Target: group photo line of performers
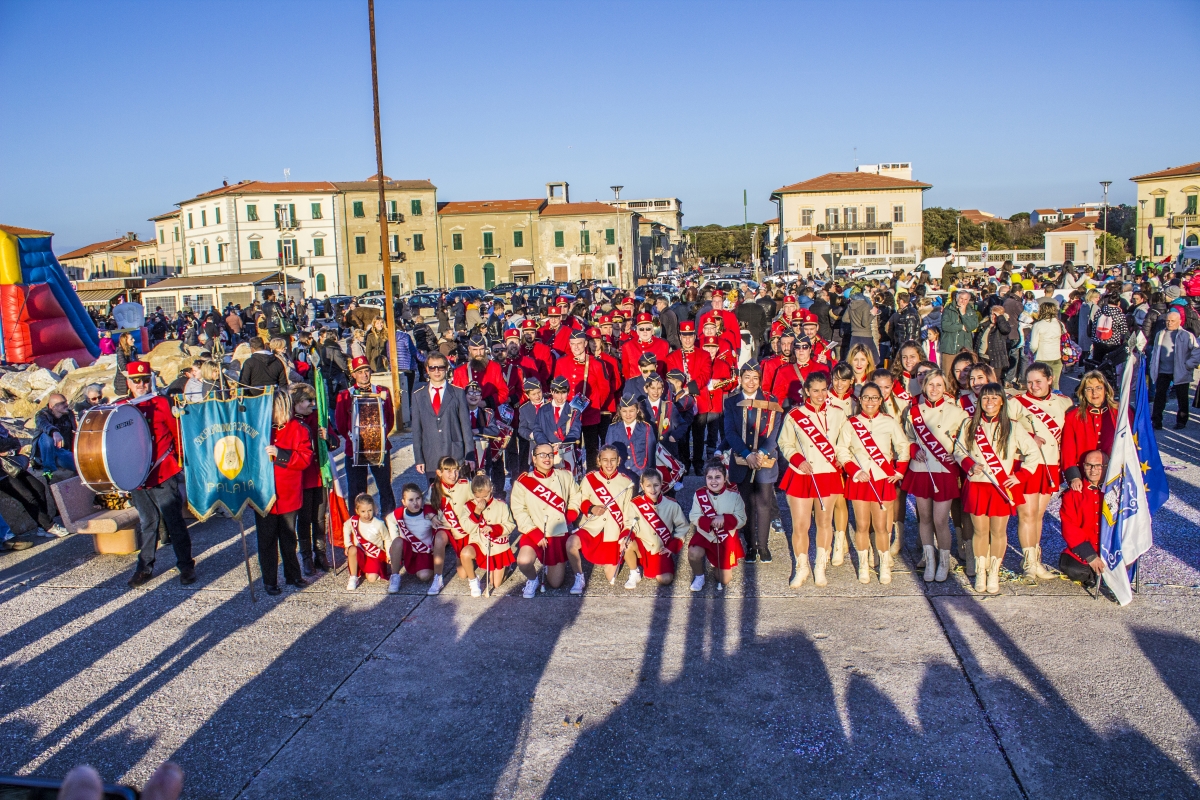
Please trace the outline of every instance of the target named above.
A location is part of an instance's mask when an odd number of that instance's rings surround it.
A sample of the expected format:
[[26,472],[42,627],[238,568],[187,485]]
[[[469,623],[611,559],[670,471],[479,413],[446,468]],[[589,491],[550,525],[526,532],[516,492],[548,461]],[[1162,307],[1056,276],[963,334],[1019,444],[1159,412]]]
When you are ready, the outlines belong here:
[[[473,597],[494,590],[515,570],[525,577],[524,597],[564,585],[571,566],[573,595],[585,591],[584,561],[601,568],[612,584],[625,566],[629,590],[645,579],[670,585],[685,548],[696,592],[704,587],[709,566],[720,590],[741,562],[772,562],[769,538],[783,491],[792,520],[793,588],[828,585],[828,571],[853,557],[858,581],[888,584],[903,542],[908,495],[916,506],[924,581],[946,581],[954,554],[979,593],[997,593],[1009,519],[1016,516],[1023,572],[1035,580],[1058,576],[1043,563],[1040,540],[1047,504],[1065,483],[1061,526],[1067,543],[1057,569],[1091,586],[1104,565],[1098,557],[1098,470],[1117,430],[1113,389],[1099,371],[1084,375],[1075,402],[1053,390],[1053,373],[1044,363],[1030,365],[1025,392],[1009,396],[990,366],[964,350],[944,373],[914,342],[900,347],[891,369],[876,368],[871,349],[856,343],[841,364],[817,331],[816,316],[787,304],[770,329],[770,356],[739,366],[737,320],[720,305],[678,326],[678,349],[658,336],[653,315],[600,314],[590,326],[552,306],[543,326],[528,318],[493,344],[479,331],[467,341],[468,359],[455,367],[438,351],[426,360],[428,380],[412,393],[411,412],[415,469],[429,481],[426,489],[405,483],[397,503],[391,480],[391,442],[385,434],[381,461],[362,465],[354,457],[356,395],[382,397],[383,432],[393,430],[394,414],[387,387],[375,386],[365,357],[350,362],[351,385],[335,397],[332,430],[316,426],[312,386],[275,389],[275,424],[268,450],[274,464],[278,500],[267,515],[256,515],[263,580],[272,595],[280,559],[287,584],[306,586],[313,566],[327,570],[317,439],[344,450],[349,518],[339,527],[353,591],[362,581],[388,580],[390,592],[399,591],[402,573],[429,584],[429,595],[442,591],[447,544],[454,549],[457,576],[468,581]],[[157,461],[145,486],[132,493],[145,530],[168,529],[183,578],[196,580],[179,504],[172,410],[164,401],[138,404],[153,432]],[[149,581],[153,568],[154,534],[145,534],[132,586]],[[689,471],[705,479],[685,515],[675,497]],[[132,361],[127,372],[132,398],[148,391],[149,364]],[[955,554],[950,520],[960,537]]]

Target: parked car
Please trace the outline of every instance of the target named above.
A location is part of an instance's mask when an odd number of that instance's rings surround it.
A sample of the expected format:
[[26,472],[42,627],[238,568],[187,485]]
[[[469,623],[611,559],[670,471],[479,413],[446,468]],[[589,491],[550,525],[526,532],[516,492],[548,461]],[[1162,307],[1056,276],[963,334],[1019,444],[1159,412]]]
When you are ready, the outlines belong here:
[[490,295],[483,290],[470,287],[461,287],[450,291],[445,298],[448,305],[454,305],[460,298],[467,302],[480,302],[487,299]]

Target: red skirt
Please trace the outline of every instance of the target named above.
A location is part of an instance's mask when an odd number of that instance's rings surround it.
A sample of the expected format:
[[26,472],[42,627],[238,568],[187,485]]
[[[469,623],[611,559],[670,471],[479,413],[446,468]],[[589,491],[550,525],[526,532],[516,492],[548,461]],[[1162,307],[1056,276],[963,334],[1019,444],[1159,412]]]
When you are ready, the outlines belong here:
[[618,565],[620,558],[620,541],[605,541],[602,534],[593,535],[586,531],[581,530],[577,532],[583,558],[593,565]]
[[411,575],[421,571],[432,570],[434,566],[432,553],[428,552],[416,553],[411,546],[405,542],[402,551],[402,565],[405,571]]
[[949,472],[934,473],[918,471],[909,468],[899,486],[911,496],[942,502],[960,498],[959,484],[961,479],[961,470],[955,468]]
[[469,536],[464,536],[460,538],[456,537],[452,531],[447,530],[446,535],[456,555],[461,560],[463,551],[470,542]]
[[361,546],[355,545],[357,565],[359,575],[370,574],[374,574],[382,578],[388,578],[390,575],[390,568],[385,554],[378,557],[369,557]]
[[563,536],[547,537],[541,532],[534,534],[530,533],[522,534],[519,541],[519,547],[531,547],[539,551],[538,556],[544,565],[548,567],[567,562],[565,543],[567,537]]
[[1035,494],[1052,494],[1057,492],[1062,482],[1061,477],[1061,470],[1058,464],[1050,465],[1040,464],[1032,472],[1022,469],[1018,476],[1022,481],[1020,490],[1024,495]]
[[895,500],[897,495],[895,484],[883,479],[864,482],[858,482],[849,476],[846,480],[845,496],[848,501],[858,500],[874,502],[881,501],[885,503]]
[[[805,475],[789,467],[785,469],[779,487],[789,496],[799,498],[816,498],[818,488],[823,499],[846,492],[841,471]],[[814,489],[814,478],[816,486]]]
[[673,537],[666,552],[653,555],[646,550],[644,545],[639,539],[637,543],[638,549],[638,558],[644,577],[649,578],[656,578],[662,574],[675,574],[675,565],[673,557],[682,547],[682,540]]
[[[708,561],[714,568],[731,569],[735,567],[740,559],[744,557],[745,552],[739,537],[736,532],[731,533],[720,545],[720,554],[718,559],[718,548],[717,544],[709,540],[698,532],[693,534],[689,542],[689,547],[698,547],[704,550]],[[719,565],[724,562],[723,566]]]
[[1016,515],[1018,506],[1024,503],[1024,498],[1019,485],[1009,490],[1015,503],[1010,505],[1001,493],[991,482],[975,481],[968,481],[964,484],[962,505],[965,513],[976,516],[1003,517]]
[[477,568],[488,570],[501,570],[516,562],[515,556],[511,548],[504,544],[492,542],[490,557],[486,545],[482,546],[474,543],[470,546],[477,551],[475,564]]

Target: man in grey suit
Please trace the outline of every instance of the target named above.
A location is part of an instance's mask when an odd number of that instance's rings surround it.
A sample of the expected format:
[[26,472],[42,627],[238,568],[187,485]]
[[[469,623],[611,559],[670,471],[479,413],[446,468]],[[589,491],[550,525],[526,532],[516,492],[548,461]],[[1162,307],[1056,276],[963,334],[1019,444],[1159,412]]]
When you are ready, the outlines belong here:
[[418,387],[412,394],[411,423],[416,471],[426,475],[429,482],[433,481],[438,462],[447,455],[461,461],[465,458],[468,444],[473,444],[468,407],[464,390],[451,384],[448,378],[448,360],[441,353],[435,352],[428,356],[425,366],[429,377],[428,383]]

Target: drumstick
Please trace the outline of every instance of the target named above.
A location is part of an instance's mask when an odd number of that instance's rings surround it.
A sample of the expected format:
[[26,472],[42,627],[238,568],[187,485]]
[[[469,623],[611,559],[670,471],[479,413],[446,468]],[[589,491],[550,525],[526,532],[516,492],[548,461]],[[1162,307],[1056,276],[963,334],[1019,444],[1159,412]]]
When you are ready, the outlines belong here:
[[815,478],[815,473],[810,471],[809,475],[812,480],[817,496],[821,511],[825,512],[825,505],[818,485]]
[[548,557],[549,539],[548,519],[549,515],[544,516],[543,531],[544,544],[543,546],[544,554],[541,572],[540,590],[543,594],[546,590],[545,586],[547,571],[546,557]]

